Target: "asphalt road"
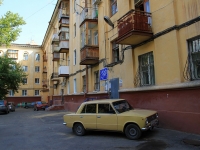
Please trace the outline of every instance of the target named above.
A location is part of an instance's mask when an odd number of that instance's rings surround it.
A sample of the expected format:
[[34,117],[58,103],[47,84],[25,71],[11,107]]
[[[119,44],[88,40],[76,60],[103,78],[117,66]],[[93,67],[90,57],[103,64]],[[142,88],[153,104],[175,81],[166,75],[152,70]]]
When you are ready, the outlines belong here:
[[128,140],[123,133],[118,133],[110,132],[94,131],[90,131],[84,136],[77,136],[73,133],[71,129],[66,127],[62,125],[63,121],[62,116],[68,112],[62,111],[34,111],[31,109],[17,108],[15,112],[11,112],[6,115],[0,112],[0,150],[65,150],[180,150],[200,150],[200,146],[196,146],[188,144],[185,144],[184,139],[200,140],[200,135],[189,134],[172,130],[157,128],[152,131],[144,132],[140,140]]

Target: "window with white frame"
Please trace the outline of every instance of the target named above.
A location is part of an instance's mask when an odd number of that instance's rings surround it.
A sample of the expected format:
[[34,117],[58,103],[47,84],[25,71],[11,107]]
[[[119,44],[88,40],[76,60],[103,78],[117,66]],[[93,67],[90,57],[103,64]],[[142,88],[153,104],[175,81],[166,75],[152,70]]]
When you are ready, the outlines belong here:
[[155,84],[154,66],[154,63],[153,52],[150,52],[139,56],[139,65],[140,81],[140,86],[153,85]]
[[8,57],[14,59],[18,59],[18,50],[16,50],[8,49],[7,51]]
[[28,71],[28,66],[22,66],[23,71],[26,72]]
[[14,91],[13,90],[9,90],[9,96],[14,96]]
[[38,61],[40,61],[40,54],[37,53],[35,56],[35,60]]
[[188,65],[190,72],[191,80],[199,80],[200,78],[200,36],[193,38],[189,40],[188,41],[188,49],[189,53],[188,54],[189,62],[188,64],[190,65]]
[[76,54],[76,50],[74,50],[74,65],[76,65],[76,56],[77,58]]
[[39,84],[39,78],[35,78],[35,84]]
[[40,71],[40,67],[39,66],[35,66],[35,72],[39,72]]
[[119,60],[119,44],[117,44],[114,42],[113,41],[112,46],[113,60],[113,62],[118,62]]
[[28,53],[24,53],[23,56],[23,60],[28,60]]
[[39,90],[35,90],[35,96],[39,96],[40,94],[39,95]]
[[94,45],[98,45],[98,31],[95,31],[94,34]]
[[95,71],[94,74],[94,80],[95,78],[94,85],[94,89],[95,91],[99,91],[100,89],[100,84],[99,71]]
[[117,0],[110,0],[110,4],[111,10],[110,8],[111,12],[111,16],[112,16],[116,13],[117,13],[118,10],[117,5]]
[[27,90],[22,90],[22,96],[27,96]]
[[23,78],[23,84],[27,84],[27,78]]
[[77,86],[76,79],[74,79],[74,93],[77,93]]

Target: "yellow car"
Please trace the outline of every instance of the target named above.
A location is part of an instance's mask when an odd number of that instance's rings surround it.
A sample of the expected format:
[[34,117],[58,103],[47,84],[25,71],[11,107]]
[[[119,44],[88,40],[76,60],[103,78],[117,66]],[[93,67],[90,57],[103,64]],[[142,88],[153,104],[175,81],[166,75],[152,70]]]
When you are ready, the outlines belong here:
[[158,120],[158,116],[157,112],[152,110],[136,109],[132,108],[132,107],[126,100],[122,99],[108,99],[104,100],[97,100],[85,102],[81,104],[76,113],[68,114],[67,114],[63,116],[64,122],[63,124],[73,129],[73,131],[76,135],[80,136],[84,135],[86,130],[100,130],[117,131],[125,133],[126,137],[132,140],[140,138],[142,131],[145,131],[149,129],[153,129],[153,127],[158,125],[159,121]]

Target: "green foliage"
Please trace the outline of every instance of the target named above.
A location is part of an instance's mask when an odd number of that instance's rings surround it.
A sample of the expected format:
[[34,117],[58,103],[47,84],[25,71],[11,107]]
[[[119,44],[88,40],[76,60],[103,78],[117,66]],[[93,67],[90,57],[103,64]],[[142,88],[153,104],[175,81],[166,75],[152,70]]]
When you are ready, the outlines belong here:
[[[5,14],[5,15],[0,18],[0,46],[4,44],[8,46],[11,44],[9,43],[16,41],[21,31],[20,25],[21,26],[26,24],[22,17],[20,17],[16,12],[16,14],[9,11]],[[2,1],[3,0],[0,0],[0,6],[2,2]]]
[[6,98],[5,97],[7,93],[8,95],[9,90],[13,90],[13,92],[18,92],[18,89],[21,83],[22,85],[23,81],[23,78],[26,78],[27,76],[23,70],[22,69],[21,65],[16,62],[10,58],[9,59],[7,55],[0,57],[0,99]]

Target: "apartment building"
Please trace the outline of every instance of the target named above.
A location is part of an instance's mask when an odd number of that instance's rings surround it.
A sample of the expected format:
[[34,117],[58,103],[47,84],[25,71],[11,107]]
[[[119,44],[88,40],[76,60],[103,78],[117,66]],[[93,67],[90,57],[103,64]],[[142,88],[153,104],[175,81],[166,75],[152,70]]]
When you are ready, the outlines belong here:
[[46,90],[43,91],[43,96],[48,98],[48,100],[60,100],[66,109],[70,111],[75,111],[80,104],[87,99],[118,98],[126,98],[134,108],[141,108],[154,109],[159,112],[161,127],[169,128],[192,133],[200,133],[198,126],[200,122],[200,105],[199,100],[200,94],[199,90],[200,84],[200,30],[198,30],[200,26],[200,8],[199,10],[200,2],[197,0],[168,0],[162,1],[150,0],[58,0],[42,44],[43,53],[47,56],[48,60],[46,64],[47,73],[43,76],[44,80],[48,81]]
[[[43,76],[42,78],[43,70],[43,63],[45,60],[43,56],[43,52],[40,45],[33,45],[33,40],[32,43],[28,44],[12,44],[9,47],[3,46],[0,47],[0,53],[1,55],[8,54],[8,56],[21,65],[28,76],[26,77],[28,78],[24,78],[24,84],[21,84],[20,88],[18,90],[18,94],[16,91],[15,93],[11,90],[10,90],[8,95],[6,95],[8,101],[16,102],[14,103],[17,104],[21,102],[29,102],[36,101],[45,100],[45,99],[42,99],[43,81]],[[48,100],[47,97],[46,97],[46,101]]]

